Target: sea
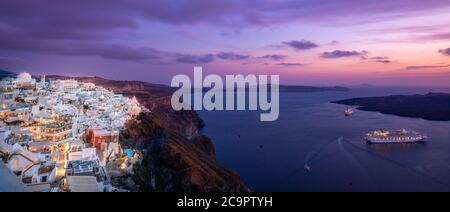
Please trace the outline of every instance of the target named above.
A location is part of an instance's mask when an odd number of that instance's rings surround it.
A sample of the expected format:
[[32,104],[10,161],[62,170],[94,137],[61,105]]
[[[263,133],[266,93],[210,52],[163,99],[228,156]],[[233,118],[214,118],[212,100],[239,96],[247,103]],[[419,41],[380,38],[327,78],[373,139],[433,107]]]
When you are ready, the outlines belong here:
[[[425,94],[429,92],[450,92],[450,87],[390,87],[356,86],[345,92],[280,93],[280,114],[278,120],[273,122],[259,122],[260,111],[197,111],[206,124],[203,133],[210,137],[215,144],[217,161],[226,168],[236,172],[252,191],[299,191],[303,192],[330,191],[450,191],[450,121],[434,121],[356,110],[352,116],[345,117],[343,111],[350,106],[331,103],[331,101],[357,97],[368,97],[401,94]],[[407,144],[367,144],[363,139],[367,132],[380,129],[392,130],[404,128],[415,130],[428,136],[426,142]]]

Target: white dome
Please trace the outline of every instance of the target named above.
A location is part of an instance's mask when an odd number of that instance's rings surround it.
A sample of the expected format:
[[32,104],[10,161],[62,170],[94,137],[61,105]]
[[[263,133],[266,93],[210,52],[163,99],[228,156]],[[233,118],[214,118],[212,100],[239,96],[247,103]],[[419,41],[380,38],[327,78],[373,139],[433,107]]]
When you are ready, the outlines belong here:
[[32,79],[31,75],[28,73],[24,72],[18,75],[16,80],[20,82],[30,82]]

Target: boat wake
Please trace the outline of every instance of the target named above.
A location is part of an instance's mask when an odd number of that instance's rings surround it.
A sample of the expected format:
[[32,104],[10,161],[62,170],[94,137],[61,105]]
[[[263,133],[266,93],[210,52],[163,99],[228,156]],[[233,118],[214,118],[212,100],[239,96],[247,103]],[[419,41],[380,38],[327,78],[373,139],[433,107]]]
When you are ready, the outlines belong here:
[[[305,160],[304,167],[303,167],[306,172],[310,172],[311,170],[311,165],[318,157],[323,150],[329,145],[337,141],[335,140],[334,140],[330,142],[325,144],[322,146],[316,151],[312,151],[307,154],[305,158]],[[338,138],[337,142],[341,142],[343,140],[343,136],[342,136]]]
[[450,184],[441,180],[436,177],[432,176],[429,175],[426,170],[422,167],[412,167],[395,160],[389,158],[367,149],[359,146],[348,141],[343,140],[345,142],[354,148],[362,151],[367,153],[369,155],[376,158],[404,169],[412,172],[420,176],[428,179],[437,184],[439,184],[447,187],[447,191],[448,189],[450,192]]
[[375,189],[375,185],[374,182],[366,171],[361,167],[363,167],[360,162],[345,146],[361,151],[371,156],[404,169],[412,172],[420,176],[430,180],[435,183],[445,186],[450,190],[450,185],[434,176],[430,176],[424,168],[412,167],[409,166],[400,162],[381,155],[377,153],[353,143],[347,140],[341,135],[337,140],[333,140],[319,147],[317,150],[308,152],[305,158],[305,161],[302,167],[294,170],[279,183],[283,184],[303,170],[307,175],[313,171],[313,165],[326,156],[321,155],[327,147],[332,144],[337,143],[338,149],[339,147],[339,152],[343,153],[347,160],[351,162],[356,168],[360,169],[363,178],[363,182],[372,184],[370,185],[366,185]]
[[[289,173],[286,177],[283,177],[279,184],[283,184],[296,175],[300,172],[304,171],[304,172],[308,173],[312,171],[312,169],[311,165],[315,162],[320,159],[319,156],[324,150],[328,146],[331,144],[335,143],[336,141],[337,140],[333,140],[321,146],[315,151],[311,151],[307,153],[303,167],[294,169],[293,171]],[[343,137],[340,137],[337,141],[339,141],[339,139],[343,139]]]
[[360,170],[360,175],[365,183],[369,188],[369,185],[372,190],[376,190],[375,189],[374,183],[372,179],[368,174],[359,161],[359,160],[344,147],[344,141],[347,145],[347,143],[352,143],[346,140],[341,136],[339,140],[338,138],[338,147],[339,149],[344,155],[347,159],[349,161],[354,164],[355,167]]

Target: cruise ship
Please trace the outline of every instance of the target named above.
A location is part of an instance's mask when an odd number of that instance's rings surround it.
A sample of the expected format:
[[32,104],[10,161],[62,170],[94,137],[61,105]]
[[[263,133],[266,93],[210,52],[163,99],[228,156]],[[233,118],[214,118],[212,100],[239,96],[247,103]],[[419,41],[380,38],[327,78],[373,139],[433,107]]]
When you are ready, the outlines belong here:
[[410,130],[403,129],[401,130],[390,131],[384,130],[378,130],[367,133],[365,138],[368,143],[412,143],[422,141],[428,137],[426,136],[421,134]]

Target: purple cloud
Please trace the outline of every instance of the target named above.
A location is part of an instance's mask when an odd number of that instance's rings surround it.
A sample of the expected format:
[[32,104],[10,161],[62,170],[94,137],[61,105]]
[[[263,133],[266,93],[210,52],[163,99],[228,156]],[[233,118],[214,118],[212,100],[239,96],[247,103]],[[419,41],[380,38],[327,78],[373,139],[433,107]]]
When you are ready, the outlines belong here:
[[[433,0],[425,2],[420,0],[399,0],[395,1],[383,0],[379,1],[363,0],[356,1],[352,0],[345,0],[335,1],[323,0],[297,1],[294,0],[290,1],[280,1],[279,4],[272,4],[273,7],[268,7],[267,10],[273,10],[275,6],[277,11],[283,11],[284,15],[273,17],[271,15],[272,20],[288,19],[288,16],[291,21],[297,21],[317,23],[336,24],[359,24],[375,22],[386,20],[390,20],[420,13],[424,11],[440,8],[450,3],[446,0]],[[277,15],[279,13],[273,12]]]
[[149,48],[134,48],[124,45],[117,45],[82,45],[72,46],[72,48],[65,49],[61,49],[60,52],[61,54],[77,56],[84,56],[89,55],[98,56],[109,59],[127,60],[144,61],[152,60],[152,61],[160,59],[164,56],[164,52],[157,50]]
[[381,56],[371,57],[362,56],[361,59],[365,60],[369,60],[373,62],[379,63],[383,63],[387,64],[388,63],[392,63],[392,59],[391,61],[390,58],[385,56]]
[[[242,60],[250,58],[250,56],[229,52],[221,52],[216,55],[212,54],[195,55],[195,54],[176,53],[168,52],[146,47],[135,48],[125,44],[111,44],[97,41],[75,40],[65,40],[43,39],[34,37],[19,30],[6,30],[0,27],[0,44],[3,50],[19,50],[29,52],[36,52],[54,54],[68,56],[95,56],[107,59],[122,60],[158,63],[176,62],[183,63],[208,63],[213,62],[216,56],[219,58],[226,60]],[[7,63],[4,59],[3,63]]]
[[286,56],[288,55],[274,54],[269,54],[265,55],[257,58],[263,59],[267,59],[277,61],[282,60],[288,57]]
[[449,67],[450,67],[450,65],[427,65],[423,66],[409,66],[405,68],[408,70],[424,69],[444,68]]
[[443,55],[448,56],[450,56],[450,48],[445,48],[447,49],[441,49],[437,51]]
[[175,54],[174,56],[174,60],[175,62],[184,63],[190,63],[194,64],[205,63],[209,63],[214,61],[214,55],[212,54],[197,55],[189,54]]
[[264,0],[245,1],[235,0],[229,0],[225,2],[219,1],[197,0],[187,0],[180,3],[174,0],[155,0],[130,4],[135,7],[139,7],[138,11],[146,18],[157,21],[172,24],[207,23],[233,27],[247,25],[257,25],[262,26],[279,23],[284,23],[288,22],[292,23],[300,21],[314,23],[345,23],[349,24],[375,22],[385,20],[390,20],[412,14],[443,7],[449,3],[447,0],[430,0],[425,2],[421,0],[400,0],[394,1],[384,0],[380,1],[364,0],[357,1],[351,0],[329,1],[331,0],[307,0],[303,1],[293,0],[278,1]]
[[[450,6],[448,0],[399,0],[395,1],[385,0],[376,1],[368,0],[355,1],[351,0],[332,1],[328,0],[288,0],[282,1],[260,0],[243,1],[239,0],[220,1],[200,0],[157,0],[147,1],[103,0],[74,2],[46,0],[36,1],[17,1],[3,1],[0,7],[0,45],[2,54],[13,57],[24,54],[24,64],[39,53],[53,54],[67,56],[79,56],[98,57],[107,59],[143,62],[156,62],[204,63],[213,62],[218,56],[208,48],[202,37],[207,31],[226,32],[232,35],[238,32],[244,34],[248,32],[238,31],[243,28],[268,27],[272,25],[298,24],[298,25],[315,23],[339,27],[334,23],[350,25],[406,17],[412,17],[416,14],[436,14],[431,10]],[[172,37],[161,36],[167,29],[173,33],[173,28],[186,29],[196,28],[190,26],[199,26],[208,30],[196,32],[195,37],[200,45],[195,51],[204,51],[206,54],[185,54],[176,48],[185,49],[190,47],[186,43],[169,41]],[[301,40],[285,42],[281,45],[298,50],[316,48],[318,45],[310,41]],[[448,40],[450,34],[434,31],[422,39]],[[353,53],[347,56],[344,52],[329,52],[326,58],[334,58],[358,55]],[[186,31],[177,31],[178,35],[190,38],[194,35]],[[268,57],[263,59],[275,61],[284,59],[281,57]],[[234,39],[234,36],[229,36],[225,39]],[[167,45],[167,50],[160,47]],[[161,34],[153,35],[160,30]],[[231,57],[230,58],[238,59],[243,57]],[[50,68],[53,62],[49,59]],[[388,62],[381,59],[377,62]],[[235,43],[236,47],[242,43]]]
[[67,2],[47,0],[38,1],[11,1],[3,2],[0,8],[0,22],[17,27],[44,38],[64,39],[68,38],[79,39],[100,39],[105,36],[111,36],[104,30],[129,29],[139,28],[141,22],[156,22],[174,25],[184,25],[200,23],[223,26],[229,28],[238,28],[244,26],[264,26],[282,23],[295,23],[299,21],[303,23],[333,23],[337,22],[350,24],[382,21],[404,16],[412,13],[425,11],[443,7],[449,4],[448,0],[430,0],[426,1],[418,0],[377,1],[365,0],[356,1],[350,0],[331,1],[327,0],[308,0],[304,1],[290,0],[283,1],[259,0],[250,1],[230,0],[226,1],[194,0],[187,0],[180,2],[176,0],[129,1],[123,0],[104,0],[76,2]]
[[376,60],[380,60],[389,59],[389,57],[383,56],[379,56],[375,57],[371,57],[368,59]]
[[450,33],[433,33],[431,34],[415,37],[414,38],[414,39],[422,41],[446,41],[450,40]]
[[14,31],[5,31],[0,28],[0,45],[2,49],[27,51],[28,52],[40,52],[63,55],[70,56],[97,56],[108,59],[129,60],[139,61],[148,60],[155,60],[161,58],[165,53],[161,51],[150,48],[136,48],[121,44],[107,44],[99,42],[73,41],[58,40],[40,39],[25,33]]
[[320,57],[329,59],[332,58],[337,58],[348,57],[359,56],[364,57],[368,52],[364,50],[360,52],[356,51],[352,51],[338,50],[334,50],[336,51],[328,52],[323,52]]
[[146,47],[142,47],[138,48],[123,44],[112,44],[95,41],[77,40],[65,40],[43,39],[35,37],[18,30],[6,30],[0,27],[0,45],[2,49],[27,51],[28,52],[40,52],[68,56],[96,56],[107,59],[160,63],[173,61],[183,63],[208,63],[214,61],[214,54],[209,54],[199,55],[179,53],[173,53]]
[[448,24],[438,24],[434,25],[416,25],[412,26],[394,27],[385,27],[367,30],[364,32],[372,34],[376,33],[377,34],[398,33],[423,33],[438,32],[442,30],[443,29],[450,27],[450,25]]
[[374,62],[381,63],[386,63],[384,64],[391,63],[392,63],[392,61],[387,59],[383,59],[379,60],[374,60]]
[[270,64],[266,62],[256,61],[248,61],[250,62],[245,62],[241,64],[243,65],[270,65]]
[[95,56],[108,59],[149,62],[158,63],[171,62],[190,63],[208,63],[213,62],[215,57],[226,60],[242,60],[249,59],[251,56],[229,52],[222,52],[215,55],[213,54],[207,54],[199,55],[174,52],[169,52],[146,47],[134,47],[124,44],[119,44],[95,41],[81,40],[64,40],[46,39],[38,38],[32,35],[25,33],[21,30],[8,30],[0,26],[0,45],[3,50],[9,50],[44,53],[68,56]]
[[250,56],[248,55],[239,54],[231,52],[223,52],[216,54],[217,57],[224,60],[245,60],[250,58]]
[[298,51],[301,50],[306,50],[318,47],[318,45],[310,41],[305,40],[302,40],[298,41],[293,41],[283,42],[283,44],[288,46]]
[[[61,41],[60,43],[51,45],[58,45],[62,48],[69,48],[66,46],[77,45],[72,41],[84,41],[88,46],[90,41],[98,41],[107,42],[114,38],[120,37],[120,32],[133,33],[147,23],[159,22],[176,26],[203,23],[226,28],[233,28],[245,26],[264,26],[282,23],[292,23],[300,20],[304,22],[329,22],[330,18],[346,19],[349,23],[357,17],[358,22],[373,21],[391,18],[395,15],[438,8],[442,8],[449,1],[441,0],[430,0],[425,2],[418,0],[379,1],[375,2],[368,0],[355,1],[349,0],[335,1],[315,0],[299,1],[291,0],[276,2],[265,0],[245,1],[233,0],[225,1],[187,0],[180,2],[172,0],[135,1],[131,2],[124,0],[98,0],[94,2],[67,2],[47,0],[37,1],[11,1],[3,2],[0,8],[0,31],[5,31],[9,33],[26,35],[28,39],[22,40],[25,44],[15,44],[14,50],[32,48],[36,47],[35,42],[47,43],[37,48],[51,50],[44,46],[51,42]],[[300,50],[315,48],[317,44],[307,41],[293,41],[284,43],[295,49]],[[434,35],[435,38],[449,38],[445,33],[440,35]],[[32,43],[31,47],[26,46],[27,42]],[[2,49],[9,48],[2,45]]]
[[307,64],[297,63],[279,63],[275,65],[284,66],[303,66]]
[[15,57],[8,57],[0,56],[0,65],[5,66],[13,65],[21,63],[25,62],[24,61],[23,59]]
[[332,40],[330,43],[330,45],[336,45],[340,44],[340,42],[336,40]]

